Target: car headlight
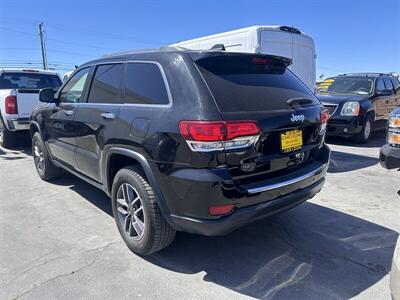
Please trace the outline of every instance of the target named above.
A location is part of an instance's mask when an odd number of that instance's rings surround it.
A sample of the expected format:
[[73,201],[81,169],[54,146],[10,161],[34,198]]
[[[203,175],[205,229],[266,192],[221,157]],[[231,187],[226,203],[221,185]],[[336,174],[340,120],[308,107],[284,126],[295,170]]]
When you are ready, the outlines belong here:
[[391,114],[389,118],[388,125],[389,125],[388,134],[388,144],[398,146],[400,146],[400,114]]
[[360,104],[357,102],[345,102],[343,106],[341,111],[341,115],[346,116],[358,116],[360,109]]

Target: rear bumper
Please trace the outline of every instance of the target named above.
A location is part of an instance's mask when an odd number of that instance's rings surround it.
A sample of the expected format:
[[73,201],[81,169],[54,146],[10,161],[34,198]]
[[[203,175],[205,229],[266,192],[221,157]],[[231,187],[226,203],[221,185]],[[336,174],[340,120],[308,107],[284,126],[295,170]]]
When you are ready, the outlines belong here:
[[386,144],[381,148],[380,153],[380,162],[383,167],[387,169],[391,169],[400,168],[400,148],[391,146],[388,144]]
[[216,220],[202,219],[171,215],[172,221],[176,229],[187,232],[209,236],[217,236],[227,234],[244,225],[288,210],[300,204],[316,195],[321,189],[326,179],[322,178],[312,185],[304,189],[298,190],[288,195],[280,197],[274,200],[265,202],[248,207],[240,208],[230,215]]
[[359,117],[341,117],[339,118],[333,118],[328,121],[328,123],[326,133],[327,136],[350,136],[355,135],[361,132],[363,120]]
[[30,122],[29,118],[16,118],[14,119],[8,119],[7,122],[8,128],[10,131],[29,130],[29,126]]
[[[285,175],[268,179],[257,177],[258,181],[245,185],[231,178],[227,169],[180,169],[165,177],[160,187],[170,212],[169,218],[173,227],[178,230],[207,235],[223,235],[245,224],[289,209],[311,198],[321,190],[328,167],[330,151],[325,144],[309,163]],[[226,205],[231,203],[234,207],[232,214],[221,216],[211,216],[208,210],[210,206]]]

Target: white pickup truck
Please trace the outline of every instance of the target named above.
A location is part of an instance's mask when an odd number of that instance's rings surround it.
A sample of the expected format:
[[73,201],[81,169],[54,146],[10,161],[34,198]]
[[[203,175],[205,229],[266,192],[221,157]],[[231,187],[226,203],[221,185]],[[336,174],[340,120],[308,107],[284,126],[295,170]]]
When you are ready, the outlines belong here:
[[0,69],[0,146],[7,147],[11,146],[15,143],[18,133],[28,132],[29,128],[29,119],[32,112],[36,107],[42,104],[39,100],[39,89],[51,87],[56,90],[61,86],[62,82],[60,77],[56,72],[37,70],[13,69]]

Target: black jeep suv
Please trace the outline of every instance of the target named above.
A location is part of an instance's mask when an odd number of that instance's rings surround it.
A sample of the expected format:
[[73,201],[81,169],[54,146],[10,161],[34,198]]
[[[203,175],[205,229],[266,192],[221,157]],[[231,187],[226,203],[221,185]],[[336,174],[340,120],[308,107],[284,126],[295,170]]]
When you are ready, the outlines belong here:
[[366,144],[369,140],[373,130],[385,129],[389,114],[398,105],[400,105],[400,84],[397,78],[389,74],[371,73],[355,73],[353,74],[345,74],[329,78],[325,80],[320,84],[318,97],[328,110],[330,114],[330,117],[327,128],[327,135],[348,137],[352,137],[357,142]]
[[106,192],[111,197],[115,220],[122,237],[130,249],[141,254],[151,254],[169,245],[174,238],[176,230],[207,235],[225,234],[244,224],[291,208],[312,197],[321,190],[328,165],[330,151],[324,142],[325,127],[329,116],[321,103],[305,85],[286,68],[292,62],[284,57],[234,53],[216,50],[206,51],[192,51],[173,48],[116,54],[83,64],[74,72],[54,96],[52,89],[41,89],[40,99],[47,104],[35,110],[31,118],[32,147],[37,172],[42,179],[49,180],[59,175],[63,168]]

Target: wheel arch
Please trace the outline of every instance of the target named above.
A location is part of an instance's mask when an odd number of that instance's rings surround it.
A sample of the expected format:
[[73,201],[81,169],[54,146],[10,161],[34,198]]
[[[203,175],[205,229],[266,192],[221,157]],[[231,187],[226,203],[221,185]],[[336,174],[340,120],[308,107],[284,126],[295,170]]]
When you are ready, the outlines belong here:
[[111,164],[114,156],[120,156],[128,158],[128,162],[133,162],[140,166],[144,173],[156,196],[156,200],[164,217],[171,226],[173,226],[170,216],[169,210],[166,204],[165,200],[154,175],[149,163],[143,155],[139,153],[132,150],[118,147],[111,147],[107,152],[104,159],[102,161],[102,172],[103,184],[105,188],[106,193],[111,196],[112,190],[112,182],[115,175],[118,170],[111,172],[112,168]]

